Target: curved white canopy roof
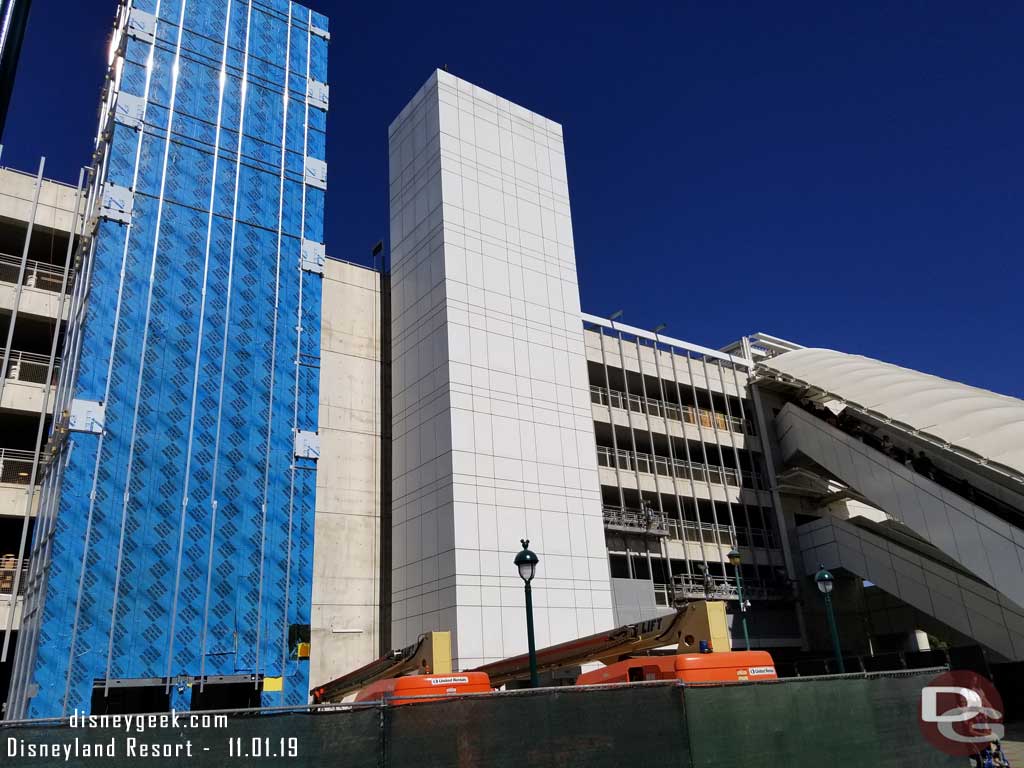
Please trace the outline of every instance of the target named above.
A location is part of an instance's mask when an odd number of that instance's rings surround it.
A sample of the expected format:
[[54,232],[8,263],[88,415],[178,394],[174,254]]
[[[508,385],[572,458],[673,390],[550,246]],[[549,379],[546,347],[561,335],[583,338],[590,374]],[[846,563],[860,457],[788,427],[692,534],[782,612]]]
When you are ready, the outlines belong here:
[[802,348],[759,362],[759,367],[769,372],[792,378],[798,383],[821,390],[837,399],[930,436],[952,448],[971,453],[991,464],[998,464],[1024,478],[1024,401],[869,358],[826,349]]

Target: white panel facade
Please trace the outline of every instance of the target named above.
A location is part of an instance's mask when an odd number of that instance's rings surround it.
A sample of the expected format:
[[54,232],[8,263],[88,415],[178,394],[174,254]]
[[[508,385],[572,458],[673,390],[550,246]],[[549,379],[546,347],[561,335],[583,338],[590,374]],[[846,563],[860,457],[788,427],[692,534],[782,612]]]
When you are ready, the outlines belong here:
[[533,589],[539,647],[612,627],[612,611],[563,146],[560,125],[441,71],[433,75],[390,127],[393,392],[393,646],[408,644],[425,630],[452,629],[456,664],[463,669],[526,651],[523,586],[512,563],[521,538],[529,538],[542,563]]
[[1004,596],[977,580],[851,523],[831,518],[824,518],[798,527],[805,576],[813,576],[821,566],[833,570],[844,569],[871,582],[889,594],[1012,660],[1024,660],[1024,612]]
[[1024,608],[1024,541],[1020,541],[1020,530],[982,508],[789,403],[776,418],[782,457],[788,462],[797,452],[809,457],[881,509],[1019,606]]

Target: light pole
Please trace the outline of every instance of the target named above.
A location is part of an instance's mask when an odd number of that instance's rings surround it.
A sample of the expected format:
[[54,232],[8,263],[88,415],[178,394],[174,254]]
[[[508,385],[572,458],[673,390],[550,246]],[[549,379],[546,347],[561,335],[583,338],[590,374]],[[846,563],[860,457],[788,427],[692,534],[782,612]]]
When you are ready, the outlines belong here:
[[815,581],[819,590],[824,596],[834,653],[840,675],[845,672],[838,632],[831,597],[831,593],[834,586],[834,579],[831,573],[824,568],[823,564],[819,564],[820,569],[815,576]]
[[537,665],[534,631],[531,582],[535,575],[539,559],[535,553],[528,549],[529,540],[521,540],[522,550],[516,556],[514,562],[525,585],[525,592],[530,678],[530,688],[539,688],[539,679]]
[[746,650],[751,650],[746,613],[746,605],[743,594],[741,566],[741,553],[734,547],[727,553],[727,557],[730,563],[734,566],[736,573],[740,613]]

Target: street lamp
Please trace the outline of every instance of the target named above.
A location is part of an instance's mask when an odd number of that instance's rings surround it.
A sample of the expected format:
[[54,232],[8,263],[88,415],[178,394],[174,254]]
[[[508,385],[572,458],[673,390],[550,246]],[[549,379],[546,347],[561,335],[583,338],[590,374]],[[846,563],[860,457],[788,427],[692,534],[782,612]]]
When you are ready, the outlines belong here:
[[825,569],[823,564],[819,564],[820,569],[815,576],[815,581],[819,590],[824,596],[834,653],[840,674],[845,673],[845,669],[840,644],[839,637],[832,604],[831,595],[834,585],[834,578],[830,572]]
[[742,584],[741,561],[741,553],[734,547],[727,553],[727,557],[730,563],[734,566],[736,573],[741,619],[746,650],[751,650],[746,613],[746,605],[743,594]]
[[535,689],[539,687],[534,631],[531,582],[535,575],[539,559],[535,553],[528,549],[529,541],[524,539],[520,541],[523,548],[516,556],[514,562],[517,567],[520,577],[524,580],[527,624],[530,678],[530,687]]

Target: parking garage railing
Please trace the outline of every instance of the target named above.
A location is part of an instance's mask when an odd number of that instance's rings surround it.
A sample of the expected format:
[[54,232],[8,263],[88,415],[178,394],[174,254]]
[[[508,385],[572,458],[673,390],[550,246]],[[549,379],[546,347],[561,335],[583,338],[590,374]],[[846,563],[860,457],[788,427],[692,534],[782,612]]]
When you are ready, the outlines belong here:
[[732,600],[738,598],[738,591],[734,580],[717,577],[709,577],[706,582],[699,576],[689,576],[684,574],[674,576],[674,584],[677,595],[690,599]]
[[[710,576],[706,580],[700,575],[679,574],[674,577],[673,582],[677,598],[692,599],[731,600],[738,600],[738,590],[735,578]],[[778,599],[785,597],[785,592],[780,589],[753,584],[744,579],[743,591],[745,600],[755,600]]]
[[[10,354],[10,358],[5,375],[8,380],[14,380],[29,383],[41,384],[47,382],[47,373],[49,369],[49,356],[13,350]],[[55,385],[59,374],[60,358],[55,358],[54,367],[49,377],[51,385]]]
[[669,538],[689,542],[697,542],[705,544],[719,544],[730,547],[737,546],[736,531],[732,526],[700,522],[671,520],[669,530]]
[[15,581],[19,580],[18,595],[20,596],[24,595],[26,585],[28,581],[29,560],[25,559],[22,563],[20,580],[16,579],[18,568],[18,559],[14,554],[0,555],[0,594],[7,595],[13,594]]
[[35,454],[31,451],[4,448],[0,448],[0,483],[6,483],[28,485],[31,478],[31,472]]
[[733,526],[676,519],[669,514],[632,508],[605,505],[603,509],[604,527],[609,530],[663,536],[672,540],[733,547],[778,548],[778,540],[773,531],[760,528],[737,528]]
[[[22,284],[26,287],[59,293],[64,279],[64,266],[41,262],[30,259],[27,261]],[[21,270],[21,258],[7,254],[0,253],[0,282],[18,285],[18,277]],[[65,292],[70,292],[73,283],[69,277]]]
[[653,417],[670,419],[682,423],[686,423],[710,429],[718,429],[754,435],[753,425],[748,421],[688,405],[681,405],[634,394],[627,395],[622,392],[591,385],[590,390],[593,403],[624,410],[628,410]]
[[676,522],[670,520],[663,514],[648,510],[605,506],[603,509],[604,525],[607,529],[648,534],[658,536],[669,535],[670,526]]
[[761,528],[749,528],[739,527],[736,532],[737,536],[737,544],[742,547],[747,547],[777,549],[779,548],[779,542],[777,537],[773,531]]
[[692,462],[639,452],[635,453],[621,449],[616,450],[603,446],[597,446],[598,466],[616,468],[624,471],[672,477],[674,466],[676,478],[683,480],[690,480],[732,487],[749,487],[766,490],[763,479],[759,473],[714,465]]

